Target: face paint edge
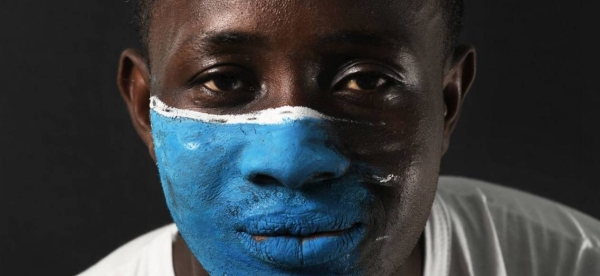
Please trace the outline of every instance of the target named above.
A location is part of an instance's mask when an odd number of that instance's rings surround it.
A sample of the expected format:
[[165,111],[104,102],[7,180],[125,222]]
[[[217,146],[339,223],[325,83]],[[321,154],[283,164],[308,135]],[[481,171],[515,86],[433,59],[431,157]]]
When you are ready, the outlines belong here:
[[186,118],[209,123],[228,124],[256,124],[265,125],[286,123],[284,122],[305,119],[321,119],[333,121],[347,121],[347,120],[331,117],[323,114],[310,108],[298,106],[284,106],[275,108],[271,108],[245,114],[231,115],[221,115],[205,113],[186,109],[181,109],[169,106],[160,100],[157,96],[150,97],[150,107],[157,113],[166,117],[175,118]]
[[[356,123],[374,125],[373,123],[361,122],[341,118],[337,118],[326,115],[308,107],[296,106],[283,106],[275,108],[271,108],[245,114],[227,115],[222,115],[206,113],[187,109],[182,109],[169,106],[163,102],[156,96],[150,97],[150,108],[159,114],[166,117],[173,118],[186,118],[207,123],[222,124],[257,124],[262,125],[279,124],[291,121],[306,119],[318,119],[350,123]],[[385,125],[385,123],[381,122],[375,125]]]

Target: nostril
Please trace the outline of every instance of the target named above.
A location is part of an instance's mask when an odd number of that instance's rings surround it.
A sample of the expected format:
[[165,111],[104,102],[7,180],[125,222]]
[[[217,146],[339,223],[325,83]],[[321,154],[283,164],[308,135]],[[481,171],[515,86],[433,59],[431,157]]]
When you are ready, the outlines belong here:
[[248,177],[248,180],[253,183],[258,184],[278,184],[279,182],[277,179],[269,175],[265,174],[255,173],[257,174],[252,174],[252,175]]

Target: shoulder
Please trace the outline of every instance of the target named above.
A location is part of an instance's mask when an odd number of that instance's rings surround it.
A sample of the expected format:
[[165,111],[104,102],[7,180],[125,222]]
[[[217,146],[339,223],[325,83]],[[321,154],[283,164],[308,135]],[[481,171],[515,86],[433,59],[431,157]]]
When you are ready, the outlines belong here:
[[125,276],[150,275],[174,275],[172,265],[172,260],[171,253],[172,243],[177,233],[177,229],[174,224],[170,224],[147,233],[125,244],[114,251],[78,276],[94,276],[98,275]]
[[497,265],[495,271],[503,271],[508,275],[591,275],[600,271],[600,221],[561,204],[524,192],[477,180],[459,177],[440,177],[437,200],[442,204],[451,224],[453,249],[463,255],[461,260],[470,264],[469,270],[476,271],[479,265],[493,263]]
[[511,218],[524,222],[530,223],[562,236],[583,240],[588,239],[595,247],[600,248],[600,221],[569,207],[529,193],[478,180],[461,177],[440,176],[438,194],[450,209],[468,216],[476,215],[483,216],[492,216],[495,220],[509,222]]

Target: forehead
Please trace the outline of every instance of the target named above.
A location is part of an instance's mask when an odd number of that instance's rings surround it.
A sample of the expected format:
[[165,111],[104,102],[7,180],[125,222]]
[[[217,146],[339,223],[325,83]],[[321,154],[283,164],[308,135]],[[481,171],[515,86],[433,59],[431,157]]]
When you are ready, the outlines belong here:
[[[241,34],[252,34],[243,38],[263,37],[270,42],[276,42],[278,48],[288,47],[290,51],[295,51],[306,43],[310,43],[327,38],[333,39],[346,38],[347,42],[359,42],[366,39],[378,39],[390,46],[395,46],[410,50],[427,52],[429,46],[438,50],[443,39],[440,39],[444,18],[438,0],[378,0],[372,1],[354,0],[176,0],[158,0],[152,16],[149,39],[150,57],[170,55],[185,43],[220,33]],[[229,39],[239,38],[234,36]]]
[[[155,17],[161,17],[165,16],[169,19],[176,19],[181,23],[196,19],[206,19],[205,22],[226,24],[237,23],[249,24],[254,27],[273,28],[287,27],[291,24],[297,27],[323,27],[354,23],[354,25],[405,24],[421,19],[428,21],[439,12],[440,0],[375,0],[371,1],[357,0],[155,0],[157,6]],[[219,18],[218,22],[212,21],[213,17]],[[305,23],[300,26],[296,23]]]

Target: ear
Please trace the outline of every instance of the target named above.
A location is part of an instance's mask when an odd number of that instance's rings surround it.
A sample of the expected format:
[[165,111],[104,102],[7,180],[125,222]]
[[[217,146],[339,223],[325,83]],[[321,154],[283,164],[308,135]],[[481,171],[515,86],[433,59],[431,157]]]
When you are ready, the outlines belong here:
[[127,49],[121,55],[119,63],[119,68],[117,78],[117,84],[121,94],[127,106],[134,127],[140,137],[147,146],[151,156],[156,161],[151,132],[149,100],[150,96],[150,76],[147,64],[141,53],[137,50],[133,49]]
[[476,55],[475,48],[471,45],[461,45],[456,47],[449,65],[450,66],[444,78],[444,87],[443,94],[445,107],[444,118],[444,139],[442,153],[446,152],[449,146],[450,137],[457,123],[464,100],[475,78],[476,66]]

